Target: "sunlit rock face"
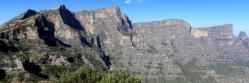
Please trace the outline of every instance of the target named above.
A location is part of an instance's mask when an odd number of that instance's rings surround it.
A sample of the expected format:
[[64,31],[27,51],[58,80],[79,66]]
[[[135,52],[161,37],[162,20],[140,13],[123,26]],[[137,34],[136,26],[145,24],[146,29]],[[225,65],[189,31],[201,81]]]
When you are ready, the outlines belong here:
[[222,56],[229,57],[235,59],[232,57],[248,57],[248,49],[246,49],[246,47],[245,42],[247,38],[246,33],[241,32],[239,36],[239,37],[234,36],[233,33],[233,26],[231,24],[227,24],[225,25],[215,26],[204,28],[200,28],[203,30],[207,31],[209,35],[208,37],[213,40],[217,51],[218,51],[220,56]]
[[[136,48],[147,57],[152,57],[145,60],[143,59],[144,62],[139,63],[141,64],[146,63],[144,67],[150,67],[144,69],[149,69],[152,71],[143,71],[146,72],[142,76],[151,82],[162,82],[175,80],[179,80],[187,82],[193,78],[190,76],[184,76],[185,73],[192,73],[201,72],[204,74],[199,76],[200,78],[198,79],[200,82],[206,80],[202,78],[211,73],[207,73],[208,69],[198,70],[197,68],[201,68],[204,66],[210,65],[213,58],[218,57],[217,53],[212,45],[212,41],[207,37],[208,33],[204,31],[199,30],[192,28],[191,25],[182,20],[173,19],[167,20],[151,22],[135,23],[133,27],[134,27],[136,34],[132,37],[134,47]],[[187,66],[192,66],[198,67],[193,69]],[[198,82],[196,81],[190,81],[193,82]]]
[[241,32],[238,37],[233,35],[233,28],[232,24],[221,25],[201,28],[195,28],[185,21],[180,19],[171,19],[158,21],[146,22],[132,23],[126,15],[121,12],[120,8],[116,6],[91,10],[87,10],[72,12],[63,5],[54,8],[37,12],[33,10],[28,10],[22,14],[14,18],[0,27],[0,54],[1,58],[0,63],[0,69],[6,71],[7,73],[16,70],[32,72],[27,63],[31,64],[37,69],[36,74],[43,70],[44,65],[54,65],[71,66],[72,64],[81,63],[93,66],[102,71],[117,69],[125,69],[132,73],[140,75],[143,82],[148,83],[217,83],[248,83],[248,69],[249,40],[245,32]]

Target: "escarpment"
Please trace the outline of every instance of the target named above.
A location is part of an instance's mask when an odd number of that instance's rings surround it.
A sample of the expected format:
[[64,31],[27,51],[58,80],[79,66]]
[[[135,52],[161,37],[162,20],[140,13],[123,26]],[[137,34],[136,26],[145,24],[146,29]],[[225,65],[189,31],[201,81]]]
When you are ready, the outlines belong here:
[[[61,68],[64,70],[69,69],[74,70],[84,63],[94,67],[103,72],[105,72],[109,70],[118,69],[128,70],[130,73],[139,75],[144,83],[225,83],[229,82],[236,83],[248,83],[248,69],[249,40],[245,32],[242,31],[238,37],[233,34],[233,28],[232,24],[228,24],[208,27],[196,28],[185,21],[180,19],[171,19],[158,21],[146,22],[132,23],[128,16],[122,13],[120,8],[115,6],[105,8],[101,8],[93,10],[87,10],[72,12],[63,5],[56,8],[46,10],[36,11],[30,9],[7,22],[0,27],[0,72],[2,75],[0,81],[7,75],[13,74],[12,72],[20,74],[25,74],[28,79],[37,76],[42,80],[48,80],[55,79],[59,75],[47,71],[59,72]],[[26,79],[24,82],[28,82]]]

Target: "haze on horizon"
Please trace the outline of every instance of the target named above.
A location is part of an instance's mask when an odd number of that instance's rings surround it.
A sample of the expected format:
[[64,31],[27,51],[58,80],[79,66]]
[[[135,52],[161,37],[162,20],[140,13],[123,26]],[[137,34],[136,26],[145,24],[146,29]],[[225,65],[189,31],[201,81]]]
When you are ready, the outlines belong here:
[[54,1],[50,0],[38,0],[34,1],[30,0],[11,0],[13,1],[7,0],[9,1],[2,1],[0,4],[0,9],[2,10],[0,14],[0,24],[2,24],[18,15],[28,9],[32,9],[37,11],[47,9],[53,8],[61,4],[65,4],[67,8],[73,11],[87,10],[111,6],[115,5],[120,7],[123,13],[127,14],[132,21],[134,22],[162,20],[165,19],[182,19],[188,22],[195,27],[201,27],[217,25],[221,25],[225,24],[230,23],[234,25],[234,32],[236,36],[241,31],[249,32],[249,20],[248,22],[249,14],[249,0],[73,0],[75,1],[58,0]]

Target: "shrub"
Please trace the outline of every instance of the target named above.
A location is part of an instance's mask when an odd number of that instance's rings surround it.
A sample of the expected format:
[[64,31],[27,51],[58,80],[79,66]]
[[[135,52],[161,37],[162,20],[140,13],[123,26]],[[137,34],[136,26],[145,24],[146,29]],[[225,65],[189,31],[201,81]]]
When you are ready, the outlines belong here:
[[59,78],[60,74],[63,74],[61,73],[66,72],[70,70],[70,69],[64,66],[50,65],[45,65],[43,71],[42,69],[42,73],[50,76],[50,77],[54,77]]
[[106,73],[102,73],[96,69],[85,65],[81,67],[75,71],[71,72],[67,72],[60,75],[60,82],[63,83],[141,83],[140,77],[139,79],[138,77],[129,75],[130,74],[126,71],[118,70],[113,71],[109,71]]
[[135,76],[131,76],[126,79],[126,83],[141,83],[141,79],[139,77]]
[[117,70],[115,71],[110,71],[103,75],[103,76],[99,83],[141,83],[141,81],[138,77],[134,76],[130,76],[128,72],[127,71]]
[[71,72],[67,72],[62,74],[60,78],[60,81],[63,83],[94,83],[101,79],[101,73],[94,68],[87,66],[84,66],[80,67],[77,71]]
[[80,74],[76,72],[65,72],[67,73],[63,73],[60,78],[60,82],[63,83],[75,83],[80,82],[79,78]]

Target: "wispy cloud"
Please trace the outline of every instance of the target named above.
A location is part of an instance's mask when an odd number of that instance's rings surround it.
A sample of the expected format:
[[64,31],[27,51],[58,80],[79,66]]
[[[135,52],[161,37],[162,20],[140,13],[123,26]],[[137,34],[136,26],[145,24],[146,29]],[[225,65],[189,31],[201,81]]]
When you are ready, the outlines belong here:
[[144,0],[122,0],[125,2],[123,3],[129,4],[135,2],[144,2]]
[[123,0],[126,4],[130,4],[133,0]]

